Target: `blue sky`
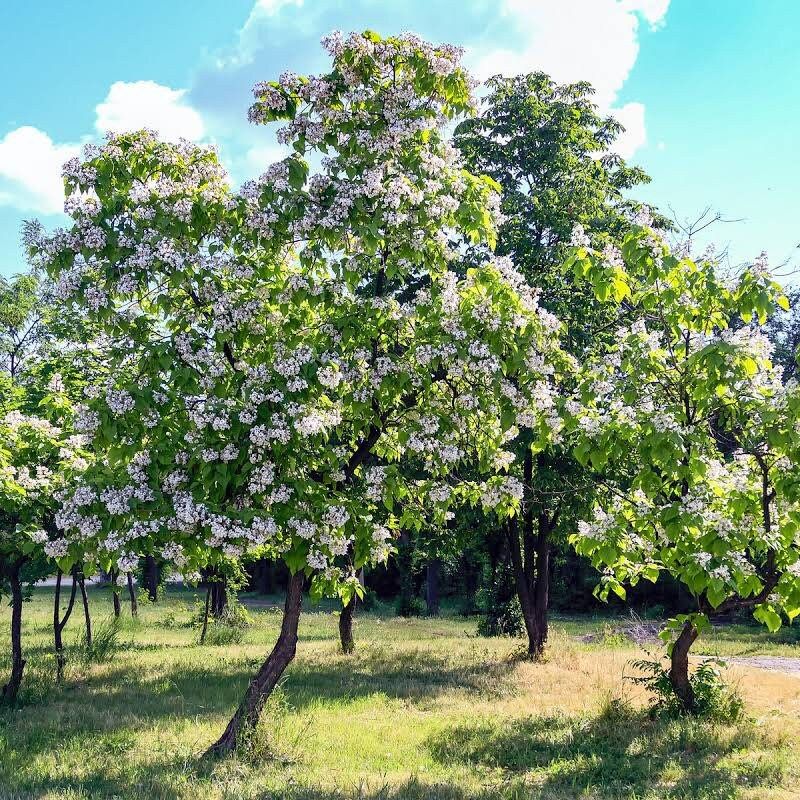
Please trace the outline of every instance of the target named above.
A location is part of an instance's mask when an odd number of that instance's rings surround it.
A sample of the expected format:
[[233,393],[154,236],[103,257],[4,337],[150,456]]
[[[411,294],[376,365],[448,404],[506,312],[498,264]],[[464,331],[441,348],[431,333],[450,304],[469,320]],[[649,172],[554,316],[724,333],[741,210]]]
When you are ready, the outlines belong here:
[[312,73],[326,66],[318,38],[331,30],[374,29],[386,34],[411,29],[430,39],[464,45],[467,65],[479,76],[543,69],[561,81],[587,79],[596,86],[598,105],[619,116],[628,128],[619,151],[654,177],[636,195],[685,220],[708,207],[735,221],[715,226],[709,236],[728,251],[734,264],[750,260],[764,249],[787,276],[800,267],[800,225],[797,220],[800,165],[796,153],[800,123],[800,60],[796,45],[800,6],[797,0],[341,0],[145,0],[128,2],[41,0],[37,3],[11,3],[4,11],[0,66],[6,78],[0,100],[0,273],[11,274],[25,268],[18,237],[22,220],[37,217],[50,227],[62,222],[59,165],[85,142],[99,140],[103,131],[149,126],[171,139],[181,135],[217,144],[236,182],[259,173],[280,154],[271,131],[246,124],[251,84],[289,70]]

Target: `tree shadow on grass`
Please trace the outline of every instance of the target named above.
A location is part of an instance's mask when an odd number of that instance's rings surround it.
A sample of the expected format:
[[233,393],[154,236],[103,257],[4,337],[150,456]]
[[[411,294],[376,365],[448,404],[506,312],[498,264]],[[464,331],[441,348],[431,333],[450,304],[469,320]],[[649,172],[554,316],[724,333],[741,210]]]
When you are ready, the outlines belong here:
[[525,786],[524,798],[596,797],[605,800],[629,800],[651,798],[705,800],[730,800],[738,796],[743,787],[775,786],[782,779],[784,755],[776,746],[771,753],[748,754],[747,749],[771,747],[753,725],[722,726],[695,720],[657,720],[623,706],[612,704],[608,710],[593,718],[553,715],[504,721],[489,721],[447,729],[427,742],[434,759],[443,764],[457,763],[498,769],[509,782]]
[[[76,676],[18,710],[0,712],[0,800],[8,790],[16,797],[38,797],[49,792],[78,797],[140,797],[169,799],[186,796],[186,782],[209,780],[209,766],[196,757],[207,743],[198,741],[192,752],[173,760],[170,753],[156,753],[153,762],[136,758],[137,737],[145,731],[181,724],[191,738],[191,722],[231,716],[262,657],[225,662],[216,657],[213,662],[189,661],[140,672],[119,652],[113,661],[93,673]],[[290,666],[281,688],[288,707],[296,710],[326,702],[357,701],[377,694],[422,703],[450,690],[478,693],[495,693],[513,664],[506,662],[481,662],[437,655],[425,649],[416,649],[366,648],[356,656],[327,657],[323,664],[301,658]],[[58,752],[57,766],[43,773],[30,767],[39,757],[50,758]],[[82,777],[75,777],[68,765],[77,763]],[[315,790],[314,797],[326,797]]]

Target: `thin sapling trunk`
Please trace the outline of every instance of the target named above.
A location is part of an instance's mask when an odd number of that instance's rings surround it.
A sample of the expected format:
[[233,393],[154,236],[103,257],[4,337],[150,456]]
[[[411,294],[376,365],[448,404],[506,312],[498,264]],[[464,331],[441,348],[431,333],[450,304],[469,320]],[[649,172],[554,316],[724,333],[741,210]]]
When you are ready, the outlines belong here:
[[71,615],[74,605],[77,589],[76,571],[72,570],[72,582],[70,595],[67,607],[63,616],[61,616],[60,602],[62,577],[63,573],[59,568],[57,575],[54,598],[53,625],[57,672],[57,680],[62,680],[65,662],[63,643],[63,631]]
[[356,597],[355,592],[348,602],[343,607],[340,613],[338,626],[339,630],[341,649],[344,654],[350,654],[354,652],[355,648],[355,643],[353,633],[353,620],[356,603]]
[[127,584],[130,600],[131,614],[133,618],[138,617],[138,605],[132,573],[128,571],[127,576]]
[[11,676],[3,688],[2,693],[3,700],[8,703],[12,703],[16,700],[21,683],[24,669],[26,663],[22,653],[21,627],[23,600],[22,586],[20,573],[25,559],[19,559],[11,567],[8,574],[11,589],[12,607],[11,628],[12,662]]
[[92,627],[88,596],[85,584],[85,577],[82,572],[78,572],[78,583],[80,590],[84,612],[86,647],[91,649],[92,643]]

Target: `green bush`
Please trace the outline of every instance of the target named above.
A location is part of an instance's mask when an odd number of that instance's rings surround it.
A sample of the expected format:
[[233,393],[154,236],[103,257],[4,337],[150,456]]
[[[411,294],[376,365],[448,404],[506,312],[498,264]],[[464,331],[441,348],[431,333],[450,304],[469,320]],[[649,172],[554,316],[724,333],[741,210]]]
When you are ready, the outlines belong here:
[[395,609],[396,615],[402,617],[412,617],[423,616],[427,613],[427,609],[426,605],[422,599],[418,597],[401,594],[398,598]]
[[[722,669],[726,666],[724,661],[717,659],[705,659],[689,676],[694,695],[695,706],[692,712],[694,716],[715,721],[728,723],[740,720],[744,710],[744,703],[739,693],[728,685],[722,678]],[[666,663],[661,658],[635,660],[631,664],[644,675],[628,678],[631,682],[645,687],[653,697],[652,714],[674,717],[685,715],[685,711],[673,688]]]
[[510,571],[501,569],[480,588],[477,594],[476,603],[481,613],[481,617],[478,623],[478,631],[479,635],[490,637],[499,636],[518,636],[524,632],[524,620]]

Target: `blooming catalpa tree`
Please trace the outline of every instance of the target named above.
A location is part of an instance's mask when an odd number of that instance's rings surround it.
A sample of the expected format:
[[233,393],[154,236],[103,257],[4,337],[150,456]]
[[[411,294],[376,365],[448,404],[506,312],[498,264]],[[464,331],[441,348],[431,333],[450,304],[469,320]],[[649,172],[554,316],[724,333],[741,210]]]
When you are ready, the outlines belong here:
[[15,699],[22,680],[25,663],[23,656],[21,634],[23,579],[28,571],[27,581],[49,574],[53,559],[58,560],[66,555],[65,545],[55,533],[55,518],[59,495],[87,466],[83,437],[69,433],[73,411],[57,374],[43,390],[41,399],[34,400],[24,391],[15,395],[15,409],[0,408],[0,581],[8,586],[11,596],[12,673],[3,690],[3,698],[9,702]]
[[[672,686],[685,709],[693,709],[694,697],[688,673],[688,650],[711,615],[734,609],[753,608],[754,616],[774,630],[800,612],[800,485],[794,459],[800,439],[797,428],[798,387],[781,385],[780,371],[771,364],[771,346],[761,328],[775,305],[786,301],[761,261],[731,282],[721,280],[714,263],[673,256],[643,219],[618,253],[612,247],[598,253],[581,241],[570,259],[577,276],[590,280],[599,294],[622,302],[616,343],[603,358],[585,366],[579,402],[570,402],[571,426],[580,433],[575,455],[600,474],[607,498],[596,505],[594,518],[583,522],[572,539],[577,549],[605,571],[600,592],[624,595],[623,583],[655,578],[664,569],[684,583],[696,599],[698,611],[671,620],[663,636],[670,646]],[[617,480],[602,479],[609,470]]]
[[[493,241],[496,185],[465,171],[441,131],[448,119],[471,109],[470,82],[453,47],[433,47],[411,36],[387,39],[369,33],[324,41],[334,63],[329,74],[306,78],[288,75],[256,87],[252,121],[289,120],[279,135],[295,152],[234,194],[213,152],[192,145],[163,143],[147,132],[118,135],[65,168],[73,226],[33,245],[33,250],[48,266],[64,304],[81,309],[107,335],[112,378],[89,393],[80,422],[109,457],[90,469],[57,518],[68,553],[126,571],[142,553],[157,553],[187,572],[257,548],[285,561],[291,573],[280,637],[213,752],[234,748],[243,726],[255,724],[265,699],[294,655],[304,578],[310,577],[314,594],[337,593],[347,600],[359,587],[354,571],[367,562],[385,559],[400,528],[444,518],[456,500],[480,498],[511,510],[518,499],[504,478],[463,481],[460,470],[491,471],[510,431],[523,427],[546,439],[550,432],[536,389],[558,352],[555,320],[542,312],[509,261],[490,261],[460,277],[450,264],[466,241]],[[321,152],[321,171],[309,178],[306,153]]]

